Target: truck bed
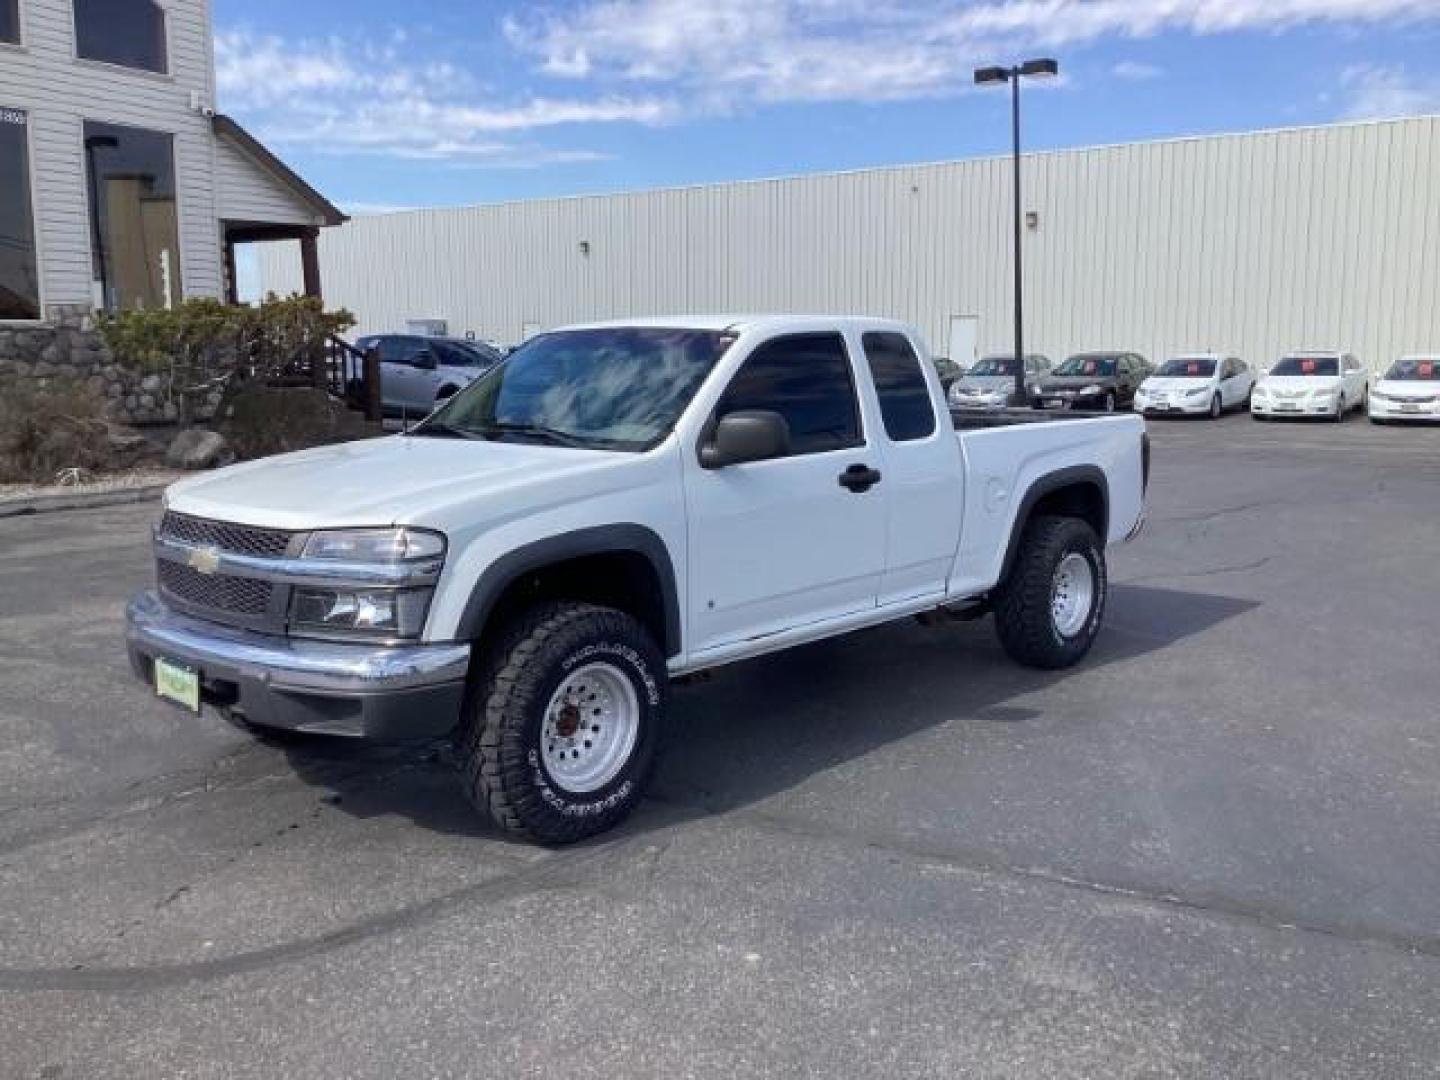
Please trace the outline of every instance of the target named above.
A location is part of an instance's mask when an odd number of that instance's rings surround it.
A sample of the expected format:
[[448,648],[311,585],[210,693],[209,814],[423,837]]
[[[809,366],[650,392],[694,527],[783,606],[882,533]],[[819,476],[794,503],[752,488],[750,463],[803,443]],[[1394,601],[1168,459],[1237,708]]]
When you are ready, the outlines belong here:
[[1029,408],[1009,408],[993,411],[949,408],[954,428],[958,431],[997,428],[1026,424],[1056,421],[1074,421],[1093,420],[1123,414],[1062,410],[1045,410]]

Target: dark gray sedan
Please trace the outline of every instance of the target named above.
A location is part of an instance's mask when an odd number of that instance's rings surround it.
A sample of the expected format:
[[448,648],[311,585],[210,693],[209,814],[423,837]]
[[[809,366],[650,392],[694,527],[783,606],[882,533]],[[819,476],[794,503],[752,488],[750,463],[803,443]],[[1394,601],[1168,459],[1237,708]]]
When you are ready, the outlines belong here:
[[1149,373],[1149,366],[1139,354],[1124,352],[1092,352],[1073,355],[1052,370],[1050,375],[1040,381],[1033,397],[1034,407],[1046,409],[1071,409],[1108,412],[1133,406],[1136,390]]

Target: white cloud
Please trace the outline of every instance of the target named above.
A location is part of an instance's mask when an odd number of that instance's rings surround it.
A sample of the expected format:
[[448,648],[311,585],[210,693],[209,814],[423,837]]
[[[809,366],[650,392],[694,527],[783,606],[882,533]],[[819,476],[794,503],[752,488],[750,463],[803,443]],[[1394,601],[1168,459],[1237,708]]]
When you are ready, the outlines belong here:
[[1357,65],[1345,70],[1340,77],[1346,100],[1341,116],[1346,119],[1374,119],[1440,112],[1440,78],[1433,77],[1423,78],[1411,77],[1403,66]]
[[1122,61],[1112,65],[1111,74],[1116,78],[1127,81],[1148,81],[1158,78],[1165,73],[1157,66],[1140,62],[1128,61]]
[[722,108],[750,102],[823,100],[880,101],[959,93],[970,81],[970,65],[1012,55],[1021,49],[1087,45],[1103,38],[1141,39],[1168,31],[1209,34],[1240,30],[1276,30],[1310,23],[1367,24],[1440,19],[1437,0],[585,0],[576,10],[512,17],[503,24],[510,43],[532,56],[539,70],[552,77],[679,88],[691,107]]
[[531,97],[517,102],[492,102],[469,76],[448,62],[407,63],[400,37],[381,44],[332,39],[300,42],[238,30],[217,33],[215,45],[217,77],[221,108],[237,109],[256,124],[260,137],[281,146],[301,146],[322,152],[370,154],[501,167],[592,161],[605,157],[590,150],[538,147],[527,141],[511,142],[514,136],[560,125],[632,123],[657,125],[671,118],[673,107],[662,98],[616,95],[588,98]]

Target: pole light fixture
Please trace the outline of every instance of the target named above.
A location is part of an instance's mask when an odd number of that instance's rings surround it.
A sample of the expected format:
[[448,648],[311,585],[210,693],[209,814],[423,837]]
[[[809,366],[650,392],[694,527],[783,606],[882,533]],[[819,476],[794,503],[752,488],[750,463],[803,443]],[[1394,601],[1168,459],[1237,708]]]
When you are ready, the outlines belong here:
[[1025,357],[1023,341],[1022,209],[1021,176],[1019,83],[1024,78],[1045,78],[1058,76],[1059,62],[1050,58],[1034,58],[1010,67],[992,66],[976,69],[974,73],[975,85],[988,86],[1010,83],[1012,92],[1012,152],[1014,251],[1014,333],[1015,381],[1011,402],[1016,407],[1026,405],[1028,396],[1025,378]]

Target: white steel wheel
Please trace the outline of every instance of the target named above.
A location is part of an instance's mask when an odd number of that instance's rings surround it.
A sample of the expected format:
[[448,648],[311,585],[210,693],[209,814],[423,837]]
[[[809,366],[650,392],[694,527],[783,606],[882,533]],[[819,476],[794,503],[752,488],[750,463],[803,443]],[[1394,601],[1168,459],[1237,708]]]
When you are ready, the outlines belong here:
[[595,791],[609,784],[622,771],[635,749],[640,729],[640,706],[633,684],[621,669],[603,661],[583,665],[568,675],[554,691],[546,708],[541,733],[540,750],[544,767],[555,784],[568,792],[581,793]]
[[1063,638],[1074,638],[1084,630],[1090,617],[1095,597],[1095,575],[1090,562],[1079,552],[1071,552],[1061,559],[1055,570],[1051,592],[1051,617],[1056,632]]

